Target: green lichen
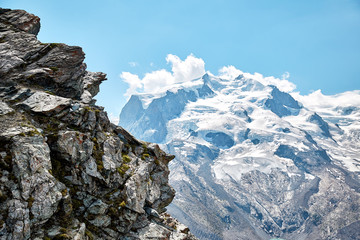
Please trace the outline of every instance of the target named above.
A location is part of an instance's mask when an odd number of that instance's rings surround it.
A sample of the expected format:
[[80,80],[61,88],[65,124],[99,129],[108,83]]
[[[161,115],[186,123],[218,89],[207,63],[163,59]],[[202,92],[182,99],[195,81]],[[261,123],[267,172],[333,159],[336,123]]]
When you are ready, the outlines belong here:
[[68,193],[67,189],[66,188],[62,190],[61,193],[64,198]]
[[106,194],[105,195],[105,199],[110,200],[114,193],[118,191],[118,189],[115,189],[111,191]]
[[61,45],[62,44],[56,43],[50,43],[49,46],[51,49],[55,48]]
[[89,240],[94,240],[95,238],[93,234],[87,229],[85,231],[85,235],[87,236]]
[[56,95],[54,93],[48,90],[45,90],[44,92],[51,95]]
[[131,158],[127,155],[126,154],[122,154],[123,161],[126,163],[127,163],[131,162]]
[[156,165],[160,165],[160,161],[156,158],[154,162]]
[[57,72],[59,70],[58,67],[50,67],[50,68],[53,72]]
[[71,240],[72,239],[68,234],[64,233],[60,234],[59,234],[54,237],[53,240]]
[[41,133],[35,129],[34,130],[27,132],[27,136],[31,136],[29,137],[41,135]]
[[126,172],[130,167],[130,166],[126,164],[122,164],[121,166],[117,168],[118,173],[119,173],[123,178]]
[[141,159],[144,160],[147,158],[151,157],[150,156],[150,155],[146,153],[142,155]]
[[96,111],[94,110],[89,106],[85,106],[84,109],[85,109],[85,113],[92,112]]
[[[90,223],[87,223],[87,227],[89,232],[92,233],[92,232],[96,234],[99,234],[100,233],[100,229],[99,228],[95,226]],[[93,239],[95,239],[94,237]]]
[[72,202],[73,209],[77,210],[78,209],[83,206],[83,202],[77,199],[74,199],[73,197]]
[[97,151],[97,153],[96,151],[94,155],[96,162],[98,171],[101,172],[104,170],[104,166],[103,164],[102,157],[104,154],[104,152],[102,151]]
[[111,206],[108,210],[108,216],[112,217],[110,218],[115,218],[115,219],[119,217],[119,213],[117,209],[118,208],[112,207]]
[[103,163],[102,158],[104,154],[104,152],[102,150],[101,146],[98,142],[96,137],[94,137],[90,140],[92,140],[94,144],[93,147],[93,152],[92,154],[96,162],[97,166],[97,170],[101,173],[104,171],[104,167]]
[[124,208],[126,206],[126,202],[124,201],[123,201],[118,205],[122,208]]

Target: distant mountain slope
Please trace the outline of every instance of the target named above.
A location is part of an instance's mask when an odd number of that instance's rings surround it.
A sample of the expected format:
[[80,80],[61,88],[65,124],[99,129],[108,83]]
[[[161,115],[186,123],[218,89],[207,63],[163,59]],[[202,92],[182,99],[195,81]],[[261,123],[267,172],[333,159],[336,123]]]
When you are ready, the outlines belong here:
[[207,74],[183,85],[176,85],[165,92],[133,95],[121,112],[119,124],[140,139],[159,143],[177,158],[170,165],[171,171],[170,180],[178,194],[169,208],[170,213],[191,227],[193,233],[202,239],[268,239],[274,237],[289,239],[360,239],[360,91],[349,92],[333,96],[324,96],[319,91],[307,96],[281,91],[279,86],[269,85],[250,75],[241,75],[234,79],[223,79]]

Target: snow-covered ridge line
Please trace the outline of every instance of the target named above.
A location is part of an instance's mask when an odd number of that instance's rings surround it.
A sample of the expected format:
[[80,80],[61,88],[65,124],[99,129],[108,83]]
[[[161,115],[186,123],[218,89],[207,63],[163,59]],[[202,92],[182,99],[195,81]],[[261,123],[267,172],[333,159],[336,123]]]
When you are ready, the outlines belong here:
[[[140,98],[132,97],[122,111],[121,125],[141,139],[161,143],[163,147],[176,156],[171,166],[173,170],[170,179],[177,192],[177,197],[169,208],[170,212],[189,225],[193,227],[192,231],[203,239],[242,239],[246,238],[259,239],[281,238],[286,239],[316,239],[317,235],[324,239],[352,239],[345,234],[353,232],[359,233],[355,223],[360,220],[360,213],[349,210],[349,206],[360,206],[360,152],[360,107],[359,103],[360,91],[356,90],[332,96],[325,96],[320,91],[304,96],[294,91],[293,84],[285,80],[266,78],[258,74],[251,75],[233,71],[233,74],[215,76],[208,74],[194,81],[201,84],[189,89],[182,83],[160,96],[156,93],[147,95],[148,108],[143,110]],[[340,196],[350,196],[345,199]]]

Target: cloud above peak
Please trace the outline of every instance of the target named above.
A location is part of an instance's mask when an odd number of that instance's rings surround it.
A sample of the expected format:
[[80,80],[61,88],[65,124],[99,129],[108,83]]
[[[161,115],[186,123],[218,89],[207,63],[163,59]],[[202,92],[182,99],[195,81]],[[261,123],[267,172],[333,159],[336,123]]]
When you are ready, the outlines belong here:
[[287,78],[291,76],[290,75],[289,73],[285,73],[282,75],[282,79],[277,78],[272,76],[266,77],[259,73],[250,74],[248,73],[244,73],[245,77],[251,78],[256,80],[260,82],[264,85],[272,85],[276,86],[279,90],[286,92],[291,92],[296,89],[296,85],[289,81],[288,80]]
[[[145,74],[143,78],[141,78],[137,75],[129,72],[122,72],[119,77],[130,86],[129,87],[124,95],[129,98],[132,94],[142,93],[154,93],[166,90],[172,85],[178,83],[184,83],[200,77],[206,73],[205,68],[205,62],[200,58],[195,57],[193,54],[188,55],[185,60],[181,60],[178,56],[169,53],[166,58],[166,62],[171,66],[171,70],[162,69],[153,71]],[[231,65],[225,66],[219,69],[217,77],[228,80],[232,80],[241,75],[242,75],[246,78],[257,80],[264,85],[274,85],[282,91],[291,92],[297,87],[292,83],[287,79],[291,76],[287,72],[282,75],[281,79],[272,76],[266,77],[259,73],[255,73],[253,74],[244,72]]]
[[167,63],[169,63],[173,66],[171,68],[175,82],[175,83],[179,83],[189,81],[199,77],[205,74],[205,63],[201,58],[197,58],[192,54],[191,54],[183,61],[177,56],[172,54],[168,54],[166,58]]
[[230,80],[234,79],[240,75],[244,73],[240,70],[231,65],[228,66],[225,66],[220,69],[219,70],[219,77],[223,79]]
[[227,66],[225,66],[220,69],[219,68],[219,73],[218,77],[228,80],[232,80],[239,76],[239,75],[243,75],[245,78],[257,80],[258,81],[264,85],[272,85],[276,86],[280,90],[286,92],[291,92],[296,89],[296,85],[292,83],[288,80],[290,76],[291,75],[287,72],[286,72],[282,75],[282,79],[276,78],[272,76],[268,77],[265,77],[261,74],[256,72],[253,74],[249,73],[245,73],[235,67],[231,65]]
[[194,79],[200,77],[205,74],[205,62],[201,58],[197,58],[192,54],[188,55],[185,60],[181,60],[178,56],[172,54],[168,54],[166,58],[167,63],[171,65],[171,71],[165,70],[167,69],[162,69],[146,73],[142,79],[138,75],[127,72],[122,72],[119,77],[125,82],[129,84],[129,87],[124,95],[129,97],[133,94],[140,93],[153,93],[165,89],[169,86],[175,83],[181,83],[193,80]]

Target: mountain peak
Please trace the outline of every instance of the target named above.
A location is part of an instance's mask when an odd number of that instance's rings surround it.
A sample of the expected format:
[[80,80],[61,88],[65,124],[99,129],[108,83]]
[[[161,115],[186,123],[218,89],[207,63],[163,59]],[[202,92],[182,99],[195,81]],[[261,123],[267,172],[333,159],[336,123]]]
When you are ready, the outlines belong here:
[[[138,119],[132,119],[125,127],[136,136],[145,140],[158,142],[176,157],[169,166],[172,170],[170,180],[177,192],[174,202],[167,208],[172,214],[191,227],[192,232],[202,239],[269,239],[274,238],[295,239],[302,235],[305,239],[322,238],[347,239],[346,231],[359,233],[355,225],[360,219],[360,213],[355,213],[347,207],[352,206],[359,208],[360,193],[358,189],[360,168],[359,141],[359,130],[357,106],[349,104],[340,96],[325,97],[319,94],[301,96],[297,93],[283,91],[279,89],[292,89],[292,84],[286,81],[260,77],[260,75],[244,73],[233,78],[215,76],[207,74],[190,82],[177,85],[175,89],[163,95],[151,98],[148,94],[148,108],[142,111]],[[134,116],[125,107],[122,112],[126,124],[126,116]],[[359,94],[355,92],[349,95],[359,98]],[[344,200],[343,195],[352,196]],[[344,106],[338,106],[344,102]]]

